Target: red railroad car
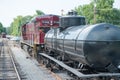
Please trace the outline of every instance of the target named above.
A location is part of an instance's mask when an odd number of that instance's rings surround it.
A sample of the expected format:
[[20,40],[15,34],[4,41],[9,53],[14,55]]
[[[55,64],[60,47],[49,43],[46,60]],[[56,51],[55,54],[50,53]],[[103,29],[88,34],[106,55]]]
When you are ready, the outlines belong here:
[[47,32],[52,28],[57,28],[59,25],[59,16],[55,15],[41,15],[43,16],[38,16],[33,19],[29,22],[25,24],[21,27],[21,35],[22,39],[21,42],[21,46],[23,49],[25,44],[27,49],[26,49],[30,54],[34,49],[34,54],[35,52],[35,51],[39,51],[43,49],[44,49],[44,37],[46,33]]
[[2,38],[6,38],[6,33],[2,32],[1,36]]

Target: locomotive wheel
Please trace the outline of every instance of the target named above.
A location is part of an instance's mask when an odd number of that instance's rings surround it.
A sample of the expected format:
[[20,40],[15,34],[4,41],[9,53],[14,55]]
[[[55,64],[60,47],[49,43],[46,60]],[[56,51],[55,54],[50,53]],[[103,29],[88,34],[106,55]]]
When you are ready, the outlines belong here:
[[38,55],[38,57],[37,61],[41,64],[45,63],[44,62],[43,60],[44,58],[43,57]]

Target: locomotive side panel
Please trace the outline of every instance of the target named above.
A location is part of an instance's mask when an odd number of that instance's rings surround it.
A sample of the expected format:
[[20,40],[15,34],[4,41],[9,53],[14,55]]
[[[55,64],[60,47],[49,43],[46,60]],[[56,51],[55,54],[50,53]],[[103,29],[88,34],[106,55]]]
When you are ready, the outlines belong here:
[[26,24],[24,24],[21,29],[22,29],[21,34],[22,40],[27,40],[26,28]]
[[52,28],[60,26],[59,25],[58,21],[59,23],[59,16],[55,15],[42,15],[40,16],[35,17],[28,23],[27,23],[25,27],[26,29],[25,31],[27,39],[23,38],[23,40],[21,42],[21,47],[26,46],[28,46],[24,48],[26,48],[26,52],[27,51],[35,57],[37,57],[37,53],[42,52],[44,49],[45,44],[44,46],[45,42],[44,41],[45,34]]

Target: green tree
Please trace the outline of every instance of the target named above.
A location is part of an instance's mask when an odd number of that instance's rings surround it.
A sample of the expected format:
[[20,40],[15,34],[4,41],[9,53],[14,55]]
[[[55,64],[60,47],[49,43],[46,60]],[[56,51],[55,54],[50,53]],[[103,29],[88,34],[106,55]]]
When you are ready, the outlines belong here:
[[7,33],[11,35],[18,36],[20,36],[21,30],[21,26],[27,22],[29,22],[31,20],[32,16],[28,15],[24,17],[22,16],[18,16],[15,18],[14,19],[12,23],[11,22],[10,27],[7,28]]
[[33,15],[34,16],[29,15],[22,17],[24,16],[18,16],[15,18],[14,19],[9,28],[7,28],[8,33],[15,36],[20,36],[21,30],[21,26],[28,22],[34,17],[38,15],[43,15],[45,13],[41,12],[43,11],[37,10],[36,11],[37,14]]
[[23,17],[22,16],[21,25],[22,25],[30,21],[33,17],[33,16],[28,15]]
[[96,1],[91,3],[96,3],[97,6],[95,7],[98,9],[109,9],[113,8],[113,6],[114,0],[94,0]]
[[3,32],[5,32],[5,28],[3,26],[1,22],[0,23],[0,34]]
[[[94,22],[99,23],[104,22],[111,23],[116,25],[120,25],[120,21],[118,20],[120,20],[120,16],[117,16],[120,14],[120,10],[115,8],[113,8],[113,6],[114,0],[93,0],[97,2],[91,2],[90,4],[76,7],[75,10],[80,14],[78,15],[82,15],[86,17],[88,22],[88,24],[93,24]],[[96,3],[96,7],[94,6]]]
[[45,13],[40,10],[36,10],[37,15],[45,15],[43,14]]
[[12,30],[12,33],[10,34],[17,36],[19,35],[19,29],[21,24],[22,16],[17,16],[17,18],[14,18],[14,20],[11,26]]
[[93,9],[93,4],[91,2],[90,4],[81,6],[81,5],[75,8],[75,11],[77,11],[79,16],[80,15],[81,15],[86,17],[87,23],[91,24],[93,21],[93,16],[94,18],[93,14],[94,16]]
[[6,29],[6,33],[10,35],[12,33],[11,28],[12,27],[7,27]]

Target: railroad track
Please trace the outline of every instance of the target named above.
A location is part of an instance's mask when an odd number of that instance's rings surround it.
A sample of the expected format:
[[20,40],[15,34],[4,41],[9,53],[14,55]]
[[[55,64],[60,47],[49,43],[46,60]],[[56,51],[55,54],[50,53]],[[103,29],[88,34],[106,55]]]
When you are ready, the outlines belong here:
[[7,41],[3,40],[5,41],[1,41],[0,44],[0,80],[21,80],[19,73],[16,66],[14,58],[10,49],[7,43]]

